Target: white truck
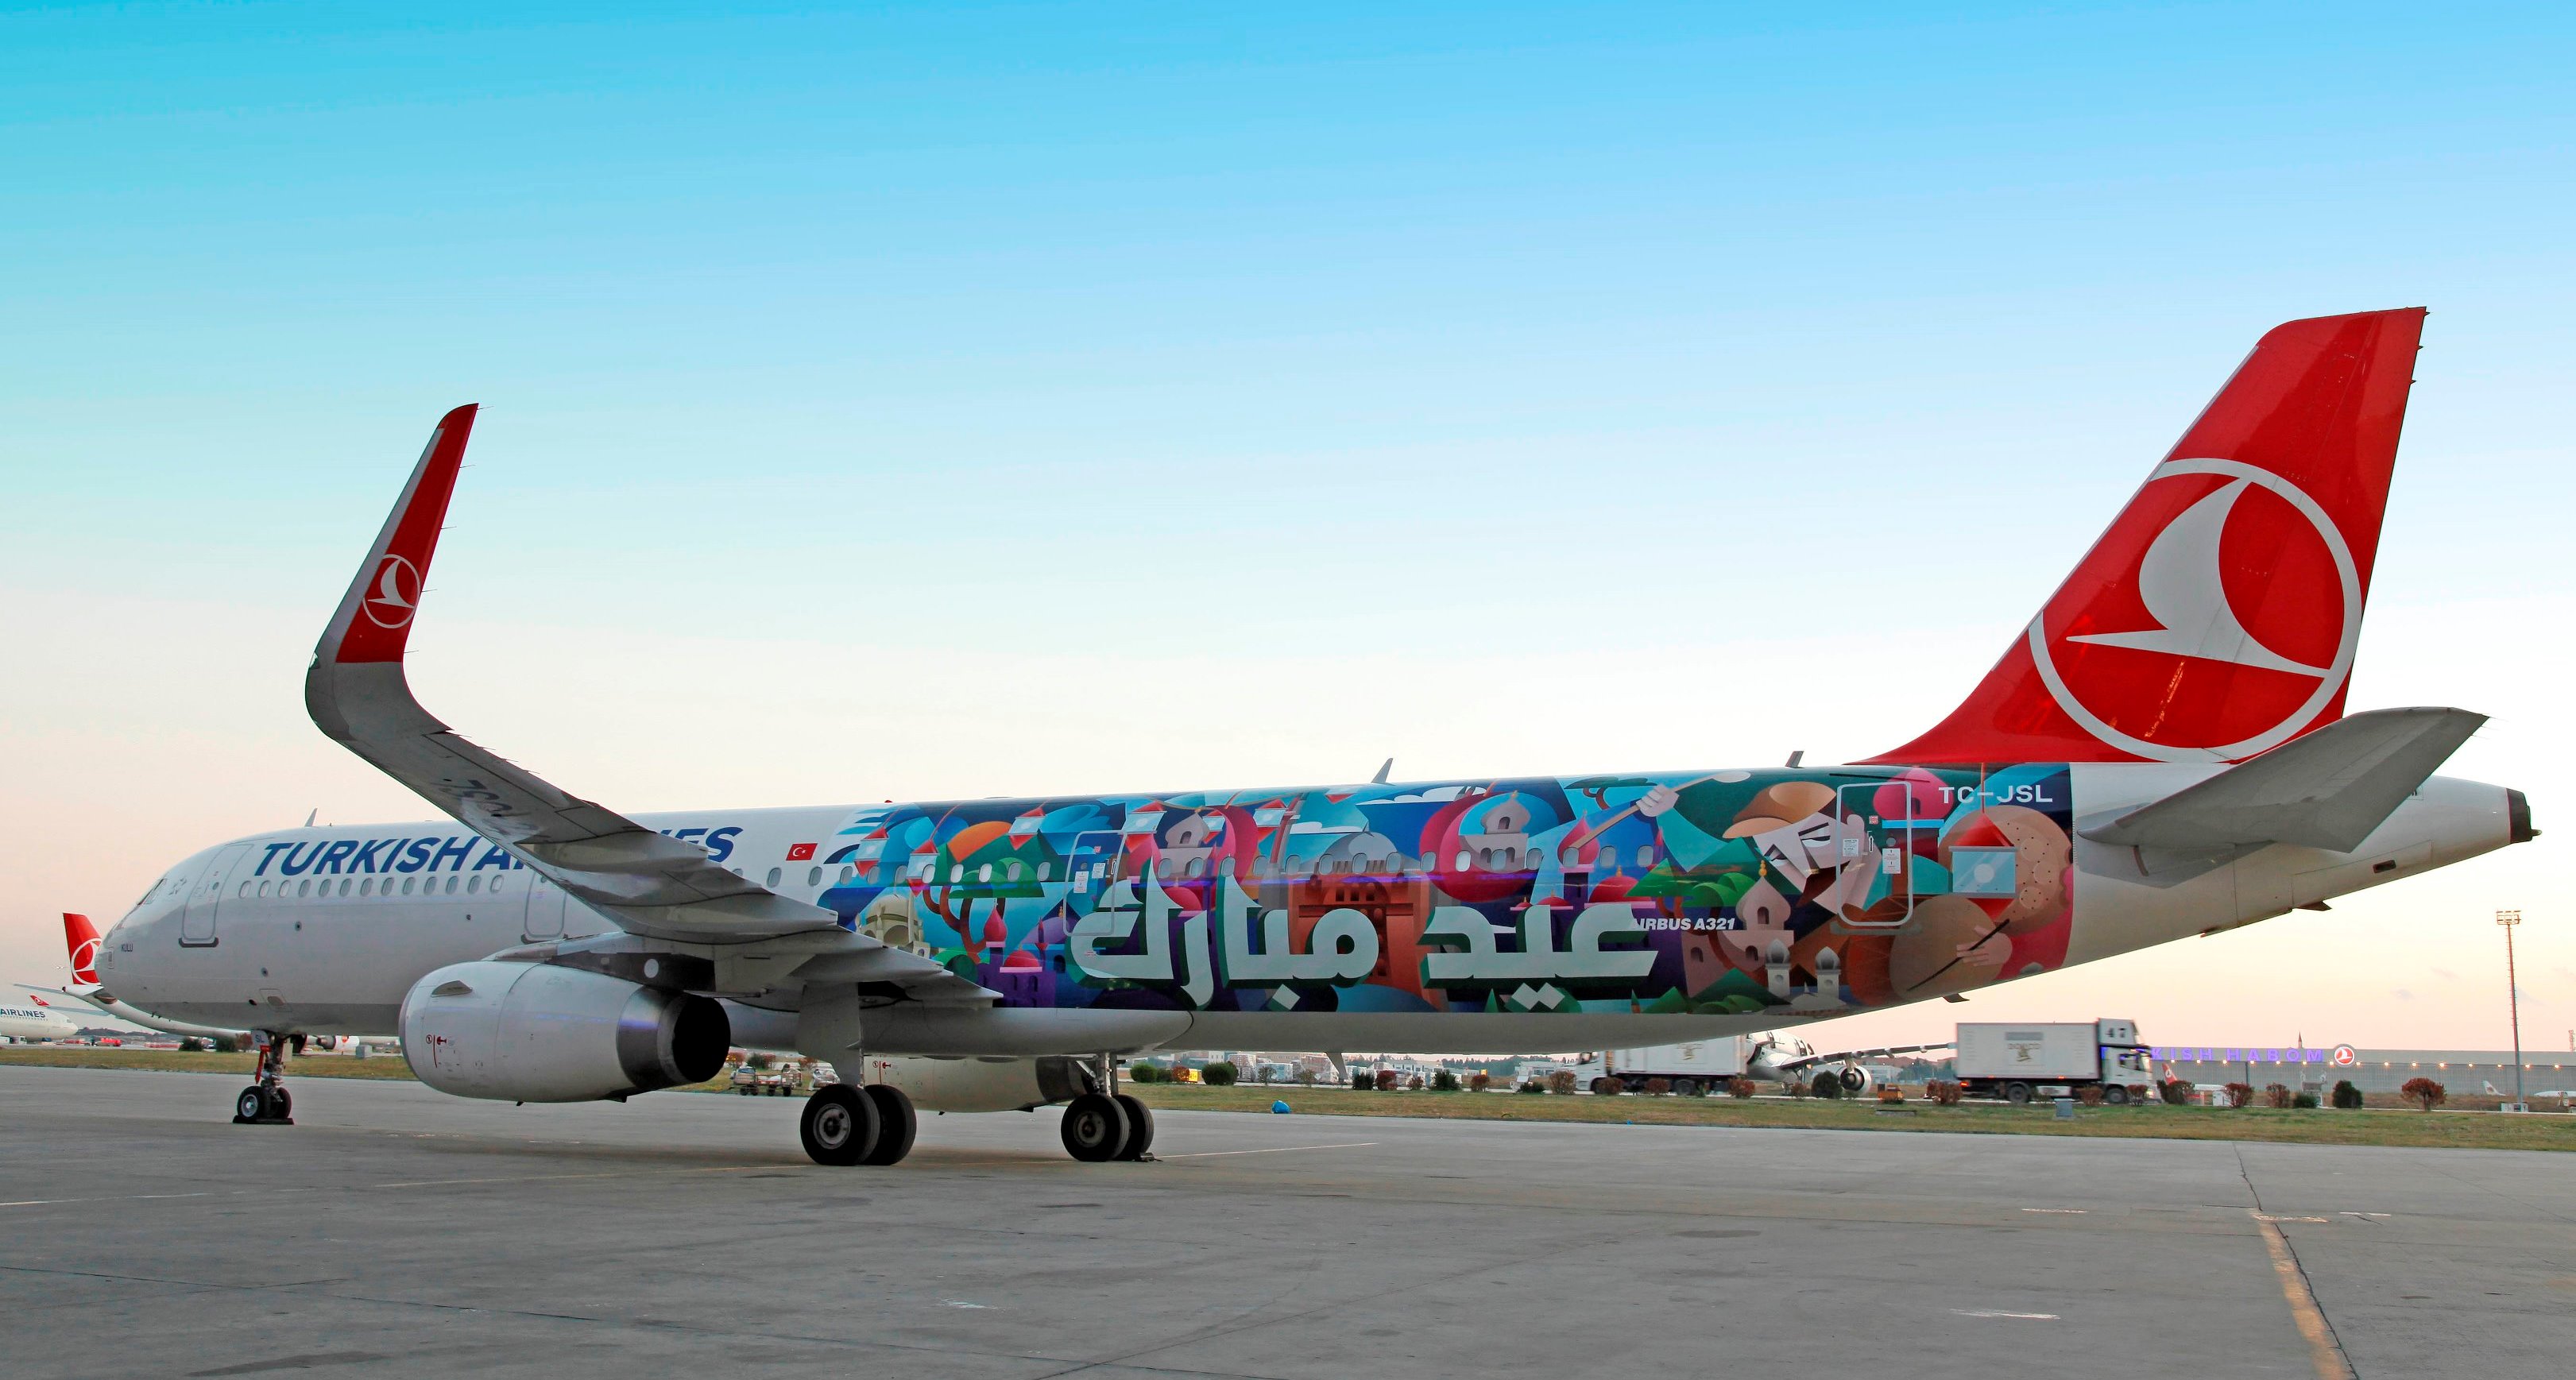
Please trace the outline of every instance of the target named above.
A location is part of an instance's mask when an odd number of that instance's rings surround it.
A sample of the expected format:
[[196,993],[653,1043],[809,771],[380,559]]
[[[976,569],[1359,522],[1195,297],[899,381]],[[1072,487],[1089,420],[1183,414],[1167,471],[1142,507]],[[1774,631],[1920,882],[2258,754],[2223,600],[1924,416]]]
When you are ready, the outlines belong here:
[[1956,1069],[1965,1096],[1998,1098],[2016,1104],[2069,1095],[2086,1086],[2100,1086],[2104,1102],[2116,1105],[2148,1100],[2153,1084],[2148,1048],[2139,1042],[2133,1020],[2102,1019],[2087,1023],[1960,1023],[1956,1030]]
[[[1666,1079],[1675,1095],[1698,1096],[1722,1089],[1732,1079],[1745,1073],[1748,1041],[1742,1036],[1658,1046],[1608,1050],[1574,1067],[1577,1085],[1595,1093],[1642,1092],[1649,1079]],[[1623,1086],[1610,1087],[1614,1079]]]

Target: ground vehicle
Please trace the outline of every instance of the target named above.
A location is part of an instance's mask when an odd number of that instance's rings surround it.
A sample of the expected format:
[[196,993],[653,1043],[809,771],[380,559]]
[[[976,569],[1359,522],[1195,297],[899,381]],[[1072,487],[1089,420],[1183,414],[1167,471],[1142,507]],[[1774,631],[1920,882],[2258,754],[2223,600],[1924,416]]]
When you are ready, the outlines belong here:
[[1957,1072],[1965,1094],[2024,1104],[2036,1097],[2066,1096],[2085,1086],[2101,1086],[2104,1101],[2116,1105],[2147,1100],[2152,1083],[2148,1049],[2139,1041],[2133,1020],[2102,1019],[2087,1023],[1962,1023],[1956,1028]]
[[794,1080],[790,1073],[777,1069],[758,1069],[747,1064],[736,1067],[730,1082],[734,1090],[740,1095],[790,1095],[794,1089]]
[[[1722,1088],[1727,1081],[1746,1072],[1748,1038],[1740,1036],[1653,1046],[1607,1050],[1573,1068],[1579,1086],[1598,1093],[1643,1091],[1648,1079],[1665,1079],[1677,1096],[1696,1096]],[[1616,1079],[1621,1087],[1609,1086]]]

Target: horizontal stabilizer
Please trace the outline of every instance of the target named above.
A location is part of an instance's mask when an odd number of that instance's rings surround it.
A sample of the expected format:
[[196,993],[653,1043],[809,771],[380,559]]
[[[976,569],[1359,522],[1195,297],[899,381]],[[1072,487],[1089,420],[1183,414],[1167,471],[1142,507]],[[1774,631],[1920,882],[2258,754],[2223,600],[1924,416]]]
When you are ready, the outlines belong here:
[[2295,739],[2184,790],[2099,825],[2078,829],[2083,837],[2105,844],[2154,849],[2203,850],[2281,843],[2352,852],[2485,722],[2485,716],[2457,708],[2415,707],[2372,711],[2347,717]]

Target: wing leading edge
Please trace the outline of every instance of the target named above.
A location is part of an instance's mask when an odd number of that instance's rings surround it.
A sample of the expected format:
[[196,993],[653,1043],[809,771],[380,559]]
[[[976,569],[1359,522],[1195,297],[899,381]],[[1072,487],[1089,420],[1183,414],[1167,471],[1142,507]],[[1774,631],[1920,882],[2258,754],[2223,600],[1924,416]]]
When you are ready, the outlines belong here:
[[994,995],[934,962],[839,929],[834,913],[770,891],[716,864],[701,847],[662,835],[560,788],[464,738],[421,707],[408,686],[403,663],[408,636],[477,409],[470,405],[452,410],[439,423],[388,519],[316,647],[304,688],[308,713],[325,734],[544,875],[633,935],[688,944],[738,945],[799,935],[798,950],[828,939],[827,949],[854,957],[866,950],[871,978],[897,986],[910,998],[951,1002],[989,999]]

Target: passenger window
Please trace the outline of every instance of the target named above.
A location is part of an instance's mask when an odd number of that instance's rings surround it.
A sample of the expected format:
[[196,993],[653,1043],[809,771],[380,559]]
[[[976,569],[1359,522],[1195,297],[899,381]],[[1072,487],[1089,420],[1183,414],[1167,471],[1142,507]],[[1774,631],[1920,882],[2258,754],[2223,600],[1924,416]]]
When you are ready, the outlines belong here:
[[1651,845],[1641,845],[1635,852],[1635,865],[1640,868],[1651,868],[1654,862],[1654,853]]
[[359,888],[359,895],[363,897],[373,894],[373,878],[362,879]]
[[993,866],[989,863],[979,865],[977,873],[977,882],[990,884],[993,878]]
[[458,877],[451,875],[445,879],[443,894],[454,895],[458,886]]
[[490,880],[489,892],[497,894],[503,890],[506,883],[509,879],[507,874],[497,875]]
[[821,867],[817,866],[809,869],[807,886],[812,887],[819,887],[822,881],[823,871]]
[[270,893],[271,884],[266,881],[261,881],[258,886],[258,895],[263,898],[267,897]]
[[245,897],[249,896],[251,884],[246,880],[239,885],[236,896]]
[[309,879],[298,883],[296,895],[300,898],[309,895],[312,883]]
[[350,879],[342,878],[338,885],[338,896],[345,897],[350,895],[352,883]]
[[467,879],[466,891],[469,895],[479,893],[482,880],[478,875]]
[[401,893],[407,896],[414,892],[416,879],[411,877],[407,877],[402,881]]
[[840,882],[845,885],[851,883],[855,877],[855,867],[846,865],[841,869]]
[[1038,880],[1042,882],[1052,881],[1052,863],[1041,863],[1038,867],[1037,874]]
[[782,869],[776,867],[771,867],[766,874],[765,885],[774,889],[782,882]]

